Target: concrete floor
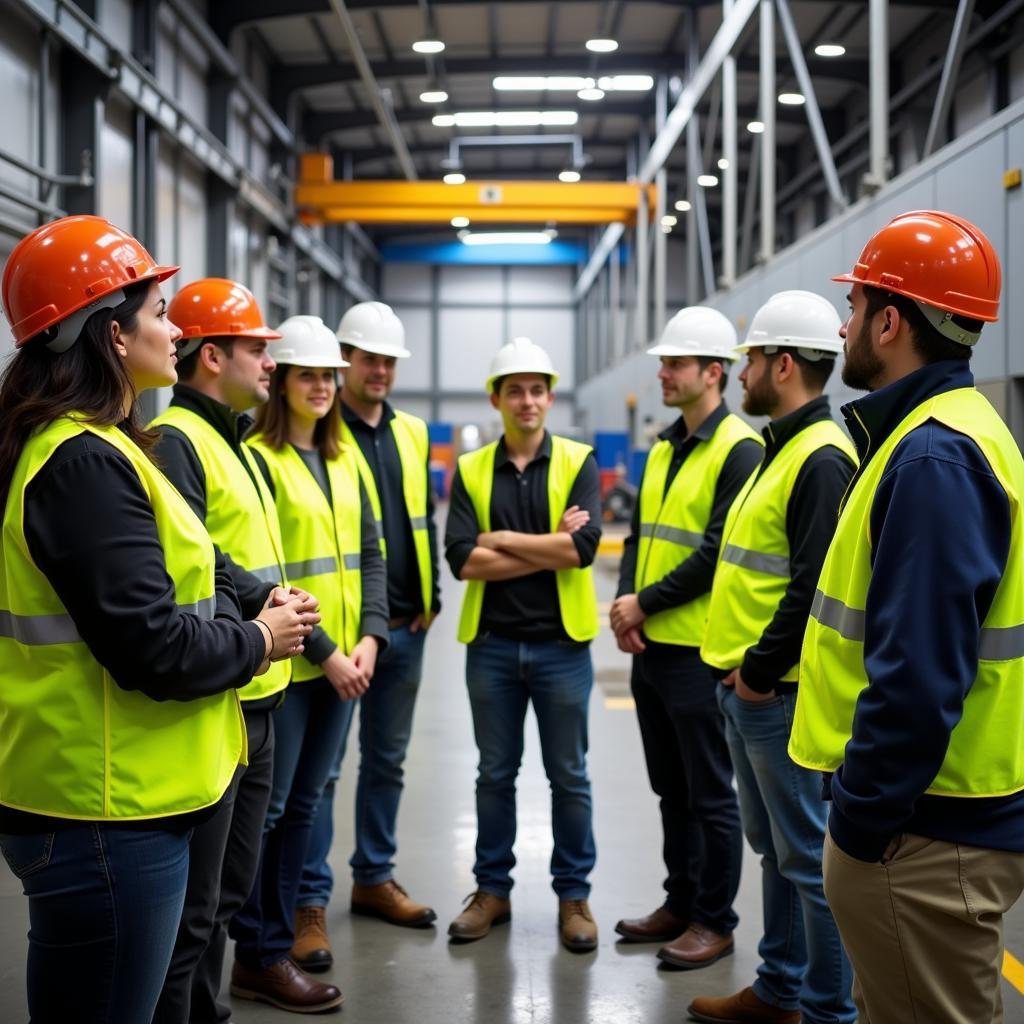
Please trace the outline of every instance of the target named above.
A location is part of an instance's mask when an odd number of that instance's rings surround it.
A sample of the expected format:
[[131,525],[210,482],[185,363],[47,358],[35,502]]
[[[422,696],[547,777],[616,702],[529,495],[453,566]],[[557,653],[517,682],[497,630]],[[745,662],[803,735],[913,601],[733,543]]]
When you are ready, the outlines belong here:
[[[398,878],[416,899],[432,904],[440,915],[437,929],[412,931],[349,915],[347,885],[356,744],[351,744],[337,798],[337,844],[332,860],[340,884],[328,916],[337,964],[328,976],[345,994],[344,1017],[383,1024],[448,1022],[488,1024],[676,1024],[694,994],[726,994],[749,984],[754,975],[760,924],[758,863],[748,849],[737,907],[740,914],[736,954],[700,972],[668,972],[657,969],[653,946],[618,945],[613,929],[616,919],[650,912],[661,900],[660,830],[656,805],[646,780],[640,742],[626,682],[628,662],[604,630],[593,646],[597,682],[591,706],[591,767],[598,852],[591,903],[602,934],[595,954],[574,955],[559,947],[555,897],[550,888],[547,866],[551,848],[548,790],[540,762],[535,723],[529,719],[527,752],[519,789],[519,827],[512,922],[476,944],[449,946],[445,929],[474,885],[471,871],[475,833],[473,794],[476,756],[463,677],[464,653],[454,638],[459,589],[445,573],[445,610],[428,641],[426,670],[407,768],[407,786],[399,822]],[[23,990],[27,907],[14,877],[0,869],[0,1024],[27,1020]],[[235,1000],[234,1024],[263,1024],[296,1019],[265,1005]],[[1024,907],[1018,907],[1007,920],[1008,949],[1024,961]],[[1024,995],[1005,980],[1006,1024],[1024,1024]],[[607,602],[613,594],[616,561],[602,559],[597,574],[600,600]]]

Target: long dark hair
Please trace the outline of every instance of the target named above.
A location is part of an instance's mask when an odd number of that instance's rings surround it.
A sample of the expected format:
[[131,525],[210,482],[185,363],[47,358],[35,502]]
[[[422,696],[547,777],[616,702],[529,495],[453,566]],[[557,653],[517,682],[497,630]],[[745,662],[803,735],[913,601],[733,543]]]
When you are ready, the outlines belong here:
[[[290,368],[289,364],[280,364],[272,375],[268,401],[257,410],[253,433],[260,433],[270,448],[280,451],[288,441],[288,432],[290,412],[285,391],[285,380]],[[341,449],[340,387],[336,386],[334,398],[328,412],[315,423],[313,437],[314,444],[325,460],[336,458]]]
[[42,336],[31,339],[9,359],[0,379],[0,509],[5,505],[13,474],[24,446],[35,431],[70,413],[78,413],[90,424],[101,426],[119,425],[124,419],[125,394],[131,394],[132,403],[124,430],[145,451],[156,441],[156,435],[143,429],[136,405],[134,386],[112,343],[111,324],[116,321],[123,332],[130,333],[138,328],[138,313],[146,299],[151,282],[147,280],[124,287],[125,300],[115,308],[98,310],[86,321],[77,340],[67,351],[57,354],[47,349]]

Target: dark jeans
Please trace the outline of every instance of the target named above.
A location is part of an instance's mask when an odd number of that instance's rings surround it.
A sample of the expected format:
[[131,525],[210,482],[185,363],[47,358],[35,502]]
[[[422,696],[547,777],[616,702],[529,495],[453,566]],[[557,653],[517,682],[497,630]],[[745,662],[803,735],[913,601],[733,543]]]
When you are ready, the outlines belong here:
[[249,899],[230,924],[230,935],[236,940],[235,959],[252,969],[270,966],[288,955],[294,940],[294,918],[298,889],[313,823],[329,774],[345,745],[356,702],[341,700],[327,679],[322,678],[290,684],[284,704],[274,712],[275,742],[273,786],[263,835],[259,871]]
[[[421,679],[425,631],[410,632],[408,625],[390,631],[388,645],[380,656],[369,690],[360,698],[359,717],[360,761],[355,803],[355,850],[350,861],[355,882],[364,885],[378,885],[392,878],[397,847],[396,822],[403,785],[403,765],[412,730],[414,707]],[[342,746],[321,800],[312,830],[298,898],[298,906],[327,906],[332,895],[333,873],[327,861],[333,840],[333,809],[335,785],[340,773]]]
[[732,787],[732,766],[724,732],[724,722],[716,701],[716,682],[695,649],[646,641],[648,650],[634,658],[631,684],[636,706],[651,788],[659,796],[664,838],[663,855],[667,870],[665,906],[676,916],[728,935],[739,920],[732,906],[739,886],[743,840],[736,794]]
[[273,713],[269,710],[245,710],[249,755],[247,767],[241,768],[214,816],[195,829],[190,845],[190,860],[185,905],[171,961],[153,1024],[218,1024],[230,1020],[231,1008],[217,1001],[221,981],[228,923],[248,898],[256,876],[260,844],[270,795],[274,754]]
[[53,832],[29,835],[0,835],[0,846],[10,868],[21,881],[29,903],[30,928],[27,973],[28,1002],[31,1024],[150,1024],[170,958],[185,896],[189,854],[187,831],[131,829],[101,824],[86,824]]
[[474,872],[479,889],[506,898],[511,890],[516,832],[516,781],[523,756],[525,715],[531,701],[537,718],[543,763],[552,793],[551,815],[554,845],[550,863],[553,889],[562,900],[587,898],[590,891],[589,877],[597,854],[592,828],[592,801],[586,761],[588,745],[588,703],[594,677],[588,645],[565,642],[521,642],[494,636],[482,636],[467,647],[466,674],[476,741],[480,754],[476,791],[478,831]]

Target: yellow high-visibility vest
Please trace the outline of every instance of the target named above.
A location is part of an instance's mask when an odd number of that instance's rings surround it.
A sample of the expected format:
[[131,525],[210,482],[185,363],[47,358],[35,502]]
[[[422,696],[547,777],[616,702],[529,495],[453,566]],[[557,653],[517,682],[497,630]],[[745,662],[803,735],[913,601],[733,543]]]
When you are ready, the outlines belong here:
[[[390,425],[396,444],[402,468],[403,494],[412,532],[424,612],[430,614],[433,604],[433,570],[428,527],[427,504],[429,484],[427,466],[430,447],[427,425],[422,419],[395,409]],[[352,448],[374,513],[382,552],[386,555],[386,546],[383,534],[383,517],[381,501],[372,470],[347,423],[342,418],[342,440]]]
[[[791,581],[789,543],[786,528],[789,500],[798,477],[808,457],[827,445],[839,449],[856,465],[857,459],[853,443],[832,419],[809,424],[786,442],[763,472],[752,474],[732,505],[727,516],[711,593],[707,625],[700,655],[706,663],[720,670],[730,670],[740,665],[748,648],[756,645],[773,618]],[[781,678],[790,683],[798,679],[798,663],[794,663]],[[819,514],[838,517],[838,509],[822,509]]]
[[[652,447],[647,460],[639,497],[639,531],[635,577],[635,593],[659,581],[676,568],[701,545],[710,518],[719,474],[729,454],[738,443],[749,438],[763,445],[760,437],[739,417],[730,413],[723,418],[710,438],[697,444],[676,475],[667,491],[665,486],[674,450],[671,441],[661,440]],[[643,620],[643,634],[653,641],[682,646],[699,647],[703,639],[710,598],[707,593],[687,603],[656,613]]]
[[[190,442],[204,470],[206,489],[206,528],[220,550],[237,564],[264,582],[288,587],[280,528],[274,501],[251,454],[243,443],[240,457],[215,427],[199,414],[183,407],[172,405],[151,422],[150,428],[176,427]],[[238,693],[243,702],[265,698],[285,689],[291,677],[293,658],[272,663],[267,673],[257,677]]]
[[87,821],[143,820],[172,816],[212,805],[225,793],[237,766],[247,758],[245,727],[236,690],[188,701],[155,701],[138,690],[122,689],[91,653],[53,587],[33,561],[26,541],[23,498],[27,487],[62,443],[86,431],[97,436],[129,459],[149,499],[179,609],[212,620],[216,605],[213,545],[206,530],[179,493],[131,440],[114,427],[96,427],[71,416],[58,419],[32,436],[17,463],[5,509],[0,554],[0,804],[26,812]]
[[[1021,520],[1021,496],[1024,492],[1024,461],[1012,434],[986,399],[975,388],[961,388],[930,398],[912,410],[881,445],[848,492],[821,574],[802,648],[799,694],[788,751],[795,762],[809,768],[832,772],[842,763],[846,744],[851,739],[857,699],[869,683],[864,662],[867,593],[872,579],[871,511],[877,489],[895,449],[912,430],[932,419],[975,440],[1008,497],[1011,517],[1011,539],[1005,571],[980,630],[977,673],[964,702],[962,716],[952,733],[944,760],[927,793],[955,797],[999,796],[1024,790],[1024,531]],[[949,545],[970,543],[970,538],[949,536]],[[922,495],[921,516],[927,515],[927,495]]]
[[[589,641],[597,635],[599,628],[596,597],[592,568],[588,567],[555,570],[561,625],[571,639],[581,642]],[[552,449],[548,469],[547,489],[550,529],[555,532],[568,505],[573,484],[592,449],[588,446],[556,435],[551,435]],[[498,441],[459,457],[458,466],[461,479],[474,508],[481,532],[489,532],[491,528],[491,499],[493,487],[495,457]],[[469,580],[465,590],[458,634],[459,642],[470,643],[477,636],[483,604],[485,581]]]
[[[290,583],[317,596],[320,603],[321,626],[347,655],[358,642],[362,601],[360,480],[355,458],[349,446],[345,446],[336,458],[324,460],[331,492],[330,502],[303,460],[289,443],[278,449],[271,448],[264,436],[257,434],[246,442],[265,459],[274,487],[274,496],[284,544],[285,570]],[[299,656],[292,662],[292,680],[298,682],[323,676],[322,670]]]

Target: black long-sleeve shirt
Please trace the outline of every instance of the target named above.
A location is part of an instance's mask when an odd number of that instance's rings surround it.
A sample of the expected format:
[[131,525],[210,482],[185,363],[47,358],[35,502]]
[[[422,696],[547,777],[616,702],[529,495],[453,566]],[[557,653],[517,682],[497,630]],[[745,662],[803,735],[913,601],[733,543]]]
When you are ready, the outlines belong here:
[[[389,640],[386,568],[377,535],[373,510],[363,482],[359,480],[359,489],[361,512],[361,542],[360,569],[361,597],[360,636],[370,635],[376,637],[382,650]],[[326,467],[319,451],[310,451],[295,447],[297,453],[305,464],[332,507],[334,502]],[[308,641],[303,657],[317,667],[337,648],[337,642],[322,628],[318,628],[316,641],[311,650]],[[265,460],[260,452],[254,450],[252,454],[272,494],[276,495],[275,485]]]
[[[797,476],[786,510],[785,526],[789,549],[790,581],[773,617],[757,642],[745,654],[741,667],[744,682],[756,692],[793,691],[797,684],[779,682],[798,660],[808,617],[823,562],[837,524],[839,504],[855,470],[854,462],[840,449],[830,445],[818,449],[806,459]],[[766,443],[762,464],[757,472],[759,477],[789,441],[809,425],[831,419],[828,398],[823,396],[766,425],[763,432]]]
[[[393,408],[385,401],[381,418],[376,426],[371,426],[349,407],[342,402],[342,414],[371,470],[381,505],[383,523],[382,527],[387,553],[386,559],[388,600],[391,618],[411,618],[424,611],[419,569],[409,512],[405,500],[403,485],[403,468],[391,424],[396,415]],[[432,612],[437,613],[441,608],[434,496],[429,484],[429,453],[425,470],[428,480],[426,519],[431,562]]]
[[[487,581],[485,588],[479,630],[514,639],[539,641],[568,638],[561,621],[555,571],[539,570],[526,576],[503,581]],[[502,437],[495,454],[493,487],[491,499],[491,530],[506,530],[535,534],[550,533],[550,515],[547,491],[548,472],[552,448],[551,435],[545,434],[544,441],[534,458],[521,473],[508,457]],[[599,474],[594,456],[590,453],[584,462],[570,491],[567,507],[575,505],[590,513],[590,522],[571,535],[578,553],[581,568],[593,564],[601,534],[601,519]],[[481,527],[460,474],[456,472],[452,487],[445,542],[447,559],[455,578],[461,578],[462,569],[476,546]]]
[[[643,588],[637,595],[641,610],[648,616],[689,602],[710,591],[727,513],[734,499],[762,458],[763,448],[755,439],[744,439],[736,444],[725,459],[716,484],[710,517],[700,545],[674,569],[659,580]],[[674,448],[665,484],[665,494],[689,456],[699,444],[708,441],[729,411],[724,401],[689,435],[682,415],[673,424],[659,435],[659,439],[669,441]],[[640,521],[640,501],[634,508],[630,534],[624,543],[617,596],[636,593],[635,579]]]

